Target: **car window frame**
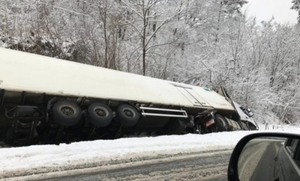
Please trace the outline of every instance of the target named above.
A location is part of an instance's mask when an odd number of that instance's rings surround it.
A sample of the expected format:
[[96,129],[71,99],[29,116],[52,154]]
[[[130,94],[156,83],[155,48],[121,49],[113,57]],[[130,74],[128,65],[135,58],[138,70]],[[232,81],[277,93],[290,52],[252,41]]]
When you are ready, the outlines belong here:
[[286,149],[289,154],[298,167],[299,169],[300,167],[300,140],[298,139],[291,138],[287,140],[285,146]]

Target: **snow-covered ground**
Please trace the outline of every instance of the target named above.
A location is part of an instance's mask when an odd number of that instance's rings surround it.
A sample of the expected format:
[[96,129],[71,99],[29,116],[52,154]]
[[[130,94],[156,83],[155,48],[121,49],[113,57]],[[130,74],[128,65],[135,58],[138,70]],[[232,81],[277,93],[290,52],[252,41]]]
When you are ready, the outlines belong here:
[[[16,175],[28,175],[40,173],[51,172],[74,169],[107,165],[121,163],[127,163],[135,161],[151,159],[159,157],[163,155],[189,154],[204,151],[223,149],[232,149],[239,140],[244,136],[259,131],[237,131],[233,132],[226,132],[201,135],[190,134],[182,135],[135,138],[125,138],[114,140],[102,140],[83,142],[68,144],[62,144],[58,146],[54,145],[43,145],[14,148],[0,148],[0,179]],[[274,126],[268,125],[269,130],[265,130],[266,126],[260,125],[261,130],[259,132],[265,131],[288,132],[300,133],[300,127]],[[275,131],[271,129],[276,128]]]

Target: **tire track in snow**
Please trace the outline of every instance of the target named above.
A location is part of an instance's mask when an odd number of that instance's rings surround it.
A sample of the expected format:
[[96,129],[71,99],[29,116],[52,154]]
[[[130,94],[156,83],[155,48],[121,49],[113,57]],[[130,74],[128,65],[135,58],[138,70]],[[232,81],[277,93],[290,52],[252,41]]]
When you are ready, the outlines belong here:
[[14,180],[48,180],[46,181],[63,180],[67,181],[70,180],[100,180],[111,181],[134,180],[202,180],[207,181],[214,180],[223,181],[227,180],[227,164],[228,164],[230,155],[232,151],[231,149],[223,149],[221,150],[215,150],[186,154],[185,155],[179,154],[171,156],[169,155],[162,155],[158,158],[153,158],[149,160],[141,160],[123,163],[120,161],[116,164],[109,165],[90,168],[80,169],[58,172],[47,173],[29,176],[9,178],[7,180],[13,179]]

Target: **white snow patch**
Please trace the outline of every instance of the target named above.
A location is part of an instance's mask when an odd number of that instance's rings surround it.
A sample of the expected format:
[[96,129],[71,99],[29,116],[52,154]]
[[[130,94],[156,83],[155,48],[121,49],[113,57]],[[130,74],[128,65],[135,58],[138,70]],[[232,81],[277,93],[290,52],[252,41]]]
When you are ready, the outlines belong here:
[[[215,150],[228,148],[232,149],[239,140],[246,135],[257,132],[265,131],[265,130],[258,131],[240,131],[216,133],[201,135],[190,134],[184,135],[134,138],[125,138],[114,140],[101,140],[75,143],[69,144],[62,144],[58,146],[54,145],[42,145],[14,148],[0,148],[0,178],[15,176],[29,175],[33,174],[49,172],[54,172],[79,168],[91,167],[107,165],[119,163],[125,163],[134,161],[150,159],[164,155],[186,154],[210,150]],[[300,133],[300,127],[291,128],[281,127],[279,130],[266,130],[268,131]],[[264,125],[260,125],[261,129]]]

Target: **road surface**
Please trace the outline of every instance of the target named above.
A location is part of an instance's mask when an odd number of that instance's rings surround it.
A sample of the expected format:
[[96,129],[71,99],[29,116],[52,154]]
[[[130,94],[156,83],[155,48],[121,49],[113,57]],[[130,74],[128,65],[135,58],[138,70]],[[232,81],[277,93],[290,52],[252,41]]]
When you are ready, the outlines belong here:
[[[187,180],[216,181],[227,181],[227,169],[232,149],[222,149],[198,152],[186,154],[169,155],[167,154],[152,158],[141,160],[132,160],[124,162],[120,161],[113,163],[105,164],[101,166],[56,172],[25,176],[21,177],[7,178],[4,180],[35,180],[54,181],[58,180],[67,181],[88,181],[92,180],[115,181],[123,181],[127,180],[134,181],[159,180],[168,181],[174,180],[179,181]],[[238,165],[239,177],[241,181],[267,180],[273,180],[274,176],[274,165],[278,150],[283,144],[283,140],[265,139],[255,139],[248,143],[241,154]]]
[[65,171],[61,173],[55,173],[36,175],[16,178],[12,178],[12,180],[35,180],[54,181],[58,180],[65,181],[90,181],[94,180],[113,181],[126,181],[124,180],[137,181],[156,180],[169,181],[174,180],[178,181],[183,180],[192,180],[199,181],[197,180],[210,181],[227,181],[227,168],[232,150],[230,149],[222,149],[224,150],[205,151],[196,153],[192,153],[188,155],[180,154],[172,156],[173,157],[168,156],[150,160],[146,160],[138,162],[120,164],[104,166],[93,168],[77,170]]

